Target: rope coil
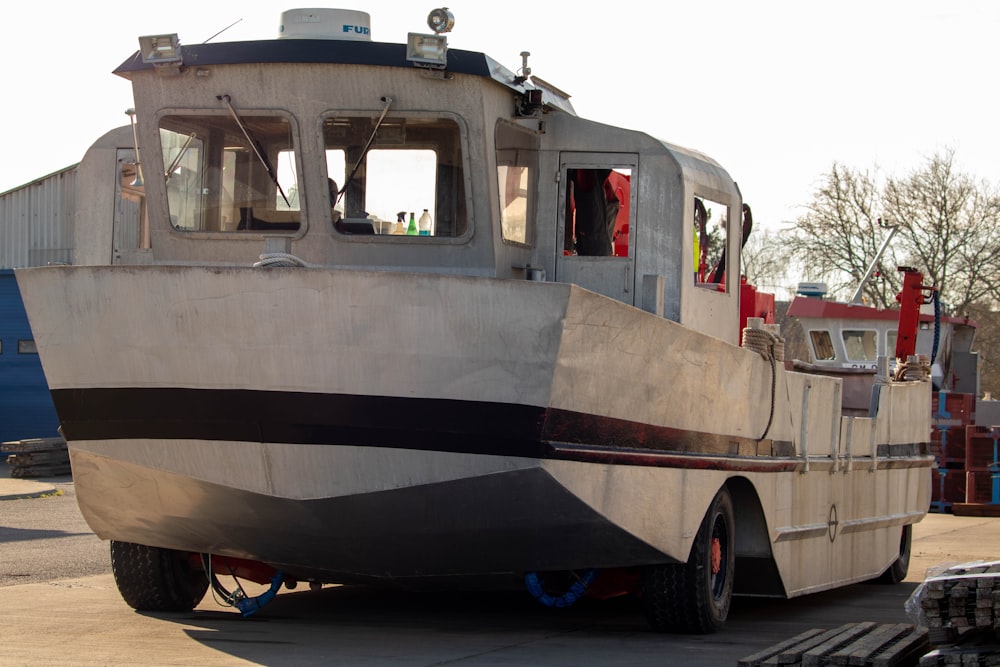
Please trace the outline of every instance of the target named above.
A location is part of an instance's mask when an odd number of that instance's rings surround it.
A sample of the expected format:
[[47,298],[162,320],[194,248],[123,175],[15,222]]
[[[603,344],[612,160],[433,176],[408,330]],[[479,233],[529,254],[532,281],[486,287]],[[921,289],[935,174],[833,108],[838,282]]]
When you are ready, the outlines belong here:
[[785,344],[784,339],[764,329],[744,328],[742,334],[742,346],[758,353],[766,360],[784,361],[785,357]]
[[775,406],[776,376],[776,363],[784,360],[784,339],[764,329],[747,327],[742,330],[742,343],[744,348],[756,352],[761,355],[764,360],[770,362],[771,374],[771,380],[770,403],[768,421],[763,433],[756,441],[762,442],[768,434],[773,423]]
[[278,253],[264,253],[259,256],[259,261],[253,264],[253,268],[286,267],[309,267],[309,264],[297,256],[287,253],[276,252]]
[[925,355],[914,355],[905,360],[898,359],[893,376],[894,381],[927,381],[931,374],[931,365],[930,358]]

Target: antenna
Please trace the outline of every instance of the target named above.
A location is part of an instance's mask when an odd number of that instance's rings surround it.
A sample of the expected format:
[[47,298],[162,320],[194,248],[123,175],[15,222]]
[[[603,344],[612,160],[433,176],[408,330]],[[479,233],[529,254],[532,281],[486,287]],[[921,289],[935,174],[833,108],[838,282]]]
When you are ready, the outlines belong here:
[[234,22],[211,36],[202,43],[207,43],[224,32],[243,20],[241,17]]

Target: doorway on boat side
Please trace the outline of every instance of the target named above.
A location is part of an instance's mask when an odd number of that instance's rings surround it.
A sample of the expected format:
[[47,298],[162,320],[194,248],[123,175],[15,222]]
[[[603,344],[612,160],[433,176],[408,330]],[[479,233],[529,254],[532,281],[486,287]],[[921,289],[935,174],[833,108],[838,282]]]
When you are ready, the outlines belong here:
[[635,303],[635,260],[636,252],[634,240],[635,196],[632,186],[638,165],[638,157],[633,154],[601,154],[563,153],[560,160],[559,213],[559,252],[556,259],[556,281],[571,283],[627,303]]
[[694,214],[692,240],[693,244],[694,283],[700,287],[724,291],[727,266],[726,252],[730,211],[730,206],[703,196],[694,196]]
[[144,185],[136,159],[134,149],[118,148],[117,153],[117,160],[112,241],[112,263],[144,263],[139,257],[150,254],[151,246]]

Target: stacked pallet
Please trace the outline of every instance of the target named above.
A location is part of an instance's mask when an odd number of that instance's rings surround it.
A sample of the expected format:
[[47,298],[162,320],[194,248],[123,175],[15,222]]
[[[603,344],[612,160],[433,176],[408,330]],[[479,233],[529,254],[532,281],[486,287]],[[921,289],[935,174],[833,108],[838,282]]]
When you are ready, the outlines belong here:
[[996,561],[956,565],[926,579],[906,603],[906,612],[914,624],[877,624],[873,622],[849,623],[831,630],[813,629],[737,661],[737,667],[853,665],[869,667],[916,667],[1000,665],[1000,562]]
[[0,445],[0,451],[7,454],[6,461],[10,468],[10,476],[16,478],[31,478],[66,475],[71,473],[68,449],[65,441],[61,438],[39,438],[5,442]]
[[928,630],[908,624],[877,624],[873,622],[847,623],[832,630],[812,629],[779,644],[739,660],[738,667],[764,667],[772,665],[794,666],[851,665],[878,667],[909,667],[917,665],[917,661],[929,647]]
[[976,632],[964,636],[960,642],[937,648],[921,657],[918,667],[959,666],[1000,666],[1000,646],[996,642],[995,634],[983,632]]
[[915,593],[911,601],[919,604],[918,613],[929,630],[931,641],[937,648],[921,658],[920,667],[944,665],[1000,665],[1000,641],[996,632],[1000,625],[1000,561],[954,565],[938,575],[928,578]]

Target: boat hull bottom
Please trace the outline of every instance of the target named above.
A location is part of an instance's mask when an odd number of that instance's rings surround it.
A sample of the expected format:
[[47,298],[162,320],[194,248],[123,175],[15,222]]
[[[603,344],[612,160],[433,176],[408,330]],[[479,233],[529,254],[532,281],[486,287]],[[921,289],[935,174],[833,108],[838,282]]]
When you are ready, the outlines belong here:
[[274,497],[76,450],[72,454],[79,502],[85,518],[98,537],[193,552],[225,555],[268,563],[296,578],[343,583],[428,579],[460,581],[466,578],[540,571],[634,566],[673,560],[608,520],[563,487],[545,469],[535,467],[375,492],[308,500]]

